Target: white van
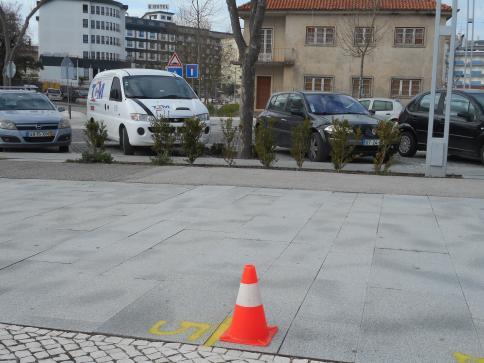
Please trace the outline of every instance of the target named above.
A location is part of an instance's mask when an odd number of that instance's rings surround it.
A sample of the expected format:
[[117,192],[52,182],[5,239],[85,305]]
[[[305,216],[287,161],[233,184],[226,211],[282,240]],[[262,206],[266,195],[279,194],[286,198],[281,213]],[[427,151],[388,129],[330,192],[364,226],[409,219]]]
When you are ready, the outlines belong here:
[[[135,147],[148,147],[153,145],[151,129],[151,123],[155,118],[164,117],[169,119],[171,127],[182,127],[186,118],[197,118],[206,124],[201,139],[204,144],[208,143],[210,130],[208,110],[185,80],[177,75],[166,71],[146,69],[117,69],[102,72],[96,75],[91,83],[87,100],[87,119],[105,122],[109,140],[118,141],[125,155],[133,155]],[[180,143],[179,138],[176,143]]]

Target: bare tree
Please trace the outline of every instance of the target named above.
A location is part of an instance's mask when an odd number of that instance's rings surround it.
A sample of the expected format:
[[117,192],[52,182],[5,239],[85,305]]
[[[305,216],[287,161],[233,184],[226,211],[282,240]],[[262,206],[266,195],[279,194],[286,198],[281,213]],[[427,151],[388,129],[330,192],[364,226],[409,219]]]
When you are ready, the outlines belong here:
[[360,58],[359,83],[358,98],[364,97],[364,87],[363,83],[365,58],[373,52],[382,39],[386,28],[386,24],[379,24],[378,27],[376,23],[381,7],[381,0],[372,0],[370,5],[366,10],[355,11],[351,14],[346,16],[345,21],[338,27],[338,36],[341,46],[347,55]]
[[243,36],[240,24],[239,13],[235,0],[226,0],[230,16],[232,28],[235,39],[239,52],[239,60],[242,70],[241,106],[240,113],[240,120],[242,128],[242,135],[243,145],[241,155],[244,158],[250,158],[252,153],[252,133],[254,109],[255,87],[255,66],[260,52],[261,44],[261,29],[267,5],[266,0],[250,0],[249,18],[245,23],[249,36],[248,44]]
[[[215,11],[215,5],[214,0],[190,0],[179,8],[179,23],[182,25],[188,26],[195,29],[195,38],[197,50],[196,53],[196,61],[199,65],[200,69],[204,69],[206,65],[204,61],[202,65],[201,53],[202,39],[207,39],[208,38],[203,36],[211,29],[211,21]],[[198,88],[200,93],[202,76],[200,73],[198,80]],[[207,98],[207,83],[204,79],[205,99]]]
[[[6,67],[10,62],[14,60],[19,46],[21,45],[26,33],[30,20],[33,16],[48,0],[39,0],[34,8],[29,13],[26,17],[22,26],[16,36],[17,37],[12,37],[12,30],[10,27],[12,22],[8,20],[7,11],[7,5],[0,3],[0,18],[1,40],[3,42],[5,49],[5,53],[3,67]],[[3,73],[3,85],[11,85],[11,80]]]

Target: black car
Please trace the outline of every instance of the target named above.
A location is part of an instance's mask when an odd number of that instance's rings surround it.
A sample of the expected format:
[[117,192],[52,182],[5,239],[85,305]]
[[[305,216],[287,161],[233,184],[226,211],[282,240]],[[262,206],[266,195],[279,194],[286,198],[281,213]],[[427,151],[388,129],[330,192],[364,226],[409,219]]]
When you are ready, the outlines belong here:
[[344,94],[321,92],[285,92],[273,94],[269,100],[265,110],[259,115],[256,127],[258,123],[271,121],[273,124],[277,146],[288,148],[292,147],[292,132],[294,128],[303,122],[306,118],[310,120],[312,128],[309,156],[310,161],[325,161],[329,159],[331,150],[329,140],[332,130],[332,124],[334,120],[347,120],[352,127],[361,129],[362,135],[360,142],[355,148],[354,153],[361,156],[375,156],[380,141],[376,135],[376,127],[379,121],[355,99]]
[[[484,163],[484,91],[474,90],[453,90],[450,107],[451,111],[449,131],[449,139],[448,154],[461,156],[466,158],[479,159]],[[426,150],[428,127],[428,122],[431,99],[430,91],[417,96],[409,103],[400,116],[399,122],[402,133],[399,148],[399,152],[402,156],[411,157],[415,155],[418,150]],[[446,102],[446,91],[440,89],[436,94],[433,136],[442,138],[444,134],[444,114]]]

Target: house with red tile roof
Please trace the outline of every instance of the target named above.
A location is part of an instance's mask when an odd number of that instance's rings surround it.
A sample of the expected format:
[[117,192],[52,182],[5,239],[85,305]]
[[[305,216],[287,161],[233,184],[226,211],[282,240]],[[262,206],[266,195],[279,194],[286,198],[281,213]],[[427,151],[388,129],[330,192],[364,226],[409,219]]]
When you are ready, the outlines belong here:
[[[375,0],[267,0],[267,8],[261,33],[262,43],[261,52],[256,67],[256,109],[263,109],[272,93],[295,90],[336,91],[359,96],[361,58],[348,51],[348,33],[357,45],[366,39],[372,39],[370,52],[364,58],[363,97],[383,97],[398,98],[404,103],[417,94],[430,88],[434,34],[436,0],[377,0],[375,23],[368,23],[374,8]],[[239,6],[239,16],[246,21],[249,17],[250,3]],[[451,17],[452,9],[447,5],[442,5],[442,26]],[[439,74],[443,74],[444,55],[442,51],[439,57]],[[250,37],[246,26],[244,36]]]

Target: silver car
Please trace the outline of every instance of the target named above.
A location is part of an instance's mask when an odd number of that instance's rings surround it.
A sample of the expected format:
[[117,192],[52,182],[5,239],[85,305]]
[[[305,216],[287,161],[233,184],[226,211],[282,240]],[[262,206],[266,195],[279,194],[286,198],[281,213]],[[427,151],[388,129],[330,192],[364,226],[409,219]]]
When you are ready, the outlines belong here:
[[19,90],[0,90],[0,151],[6,148],[21,148],[58,147],[60,152],[68,152],[71,141],[71,137],[72,133],[69,121],[60,114],[61,108],[57,109],[54,105],[45,95],[31,91]]

